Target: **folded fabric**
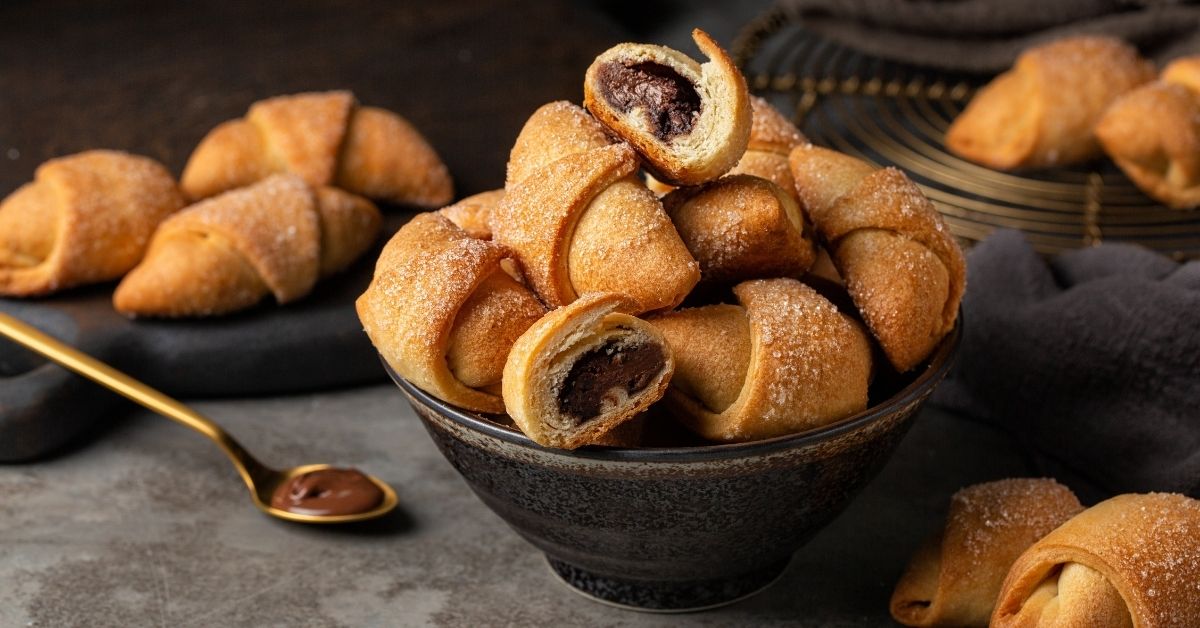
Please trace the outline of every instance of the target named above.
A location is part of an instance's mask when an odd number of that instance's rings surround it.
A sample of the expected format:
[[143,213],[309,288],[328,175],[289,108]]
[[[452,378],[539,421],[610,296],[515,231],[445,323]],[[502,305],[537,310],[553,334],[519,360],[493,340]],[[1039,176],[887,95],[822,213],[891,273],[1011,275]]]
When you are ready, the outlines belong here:
[[779,0],[778,6],[808,29],[867,53],[912,64],[950,70],[993,73],[1009,68],[1021,51],[1034,45],[1069,35],[1096,34],[1115,36],[1131,42],[1159,61],[1200,51],[1200,6],[1187,6],[1185,1],[1162,0]]
[[968,256],[968,289],[963,304],[964,335],[953,373],[935,394],[934,403],[1012,431],[1035,455],[1085,478],[1109,493],[1168,491],[1200,496],[1200,260],[1181,264],[1140,247],[1126,244],[1107,244],[1065,253],[1047,261],[1041,258],[1018,231],[998,231],[974,248]]

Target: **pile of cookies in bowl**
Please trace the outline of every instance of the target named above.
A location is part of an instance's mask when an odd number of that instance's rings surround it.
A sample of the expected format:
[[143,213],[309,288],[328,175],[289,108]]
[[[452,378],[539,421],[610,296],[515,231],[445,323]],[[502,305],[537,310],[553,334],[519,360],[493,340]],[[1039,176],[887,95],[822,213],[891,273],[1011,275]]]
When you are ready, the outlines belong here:
[[693,609],[730,602],[762,588],[779,574],[794,551],[834,517],[882,466],[949,365],[958,335],[957,318],[965,281],[964,257],[929,200],[904,173],[809,144],[784,115],[748,93],[745,80],[726,52],[699,29],[692,35],[706,62],[656,45],[622,43],[597,56],[584,78],[583,106],[560,100],[534,110],[511,149],[504,186],[417,216],[390,239],[377,263],[371,285],[355,304],[365,330],[438,446],[484,502],[546,554],[553,571],[576,589],[609,603],[661,610]]

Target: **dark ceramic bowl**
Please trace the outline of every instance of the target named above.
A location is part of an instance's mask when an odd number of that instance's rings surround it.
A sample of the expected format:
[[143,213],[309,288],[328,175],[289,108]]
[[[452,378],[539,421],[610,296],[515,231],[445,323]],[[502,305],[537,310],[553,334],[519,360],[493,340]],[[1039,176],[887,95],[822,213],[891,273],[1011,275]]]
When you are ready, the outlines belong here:
[[443,403],[388,370],[423,421],[435,443],[482,501],[523,537],[545,553],[554,572],[578,591],[606,603],[653,611],[697,610],[735,601],[763,589],[781,573],[795,551],[835,517],[880,470],[910,426],[916,412],[947,372],[961,334],[957,326],[917,374],[873,384],[873,392],[882,388],[886,399],[874,400],[870,409],[814,431],[748,443],[649,449],[586,447],[573,452],[539,447],[516,429]]

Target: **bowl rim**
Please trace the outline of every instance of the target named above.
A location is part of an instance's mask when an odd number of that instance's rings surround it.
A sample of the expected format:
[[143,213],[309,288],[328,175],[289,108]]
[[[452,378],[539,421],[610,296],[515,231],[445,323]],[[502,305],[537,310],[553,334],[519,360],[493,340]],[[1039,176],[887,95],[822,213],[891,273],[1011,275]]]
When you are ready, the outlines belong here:
[[923,372],[905,387],[881,403],[827,425],[800,432],[753,441],[681,447],[630,448],[591,445],[572,450],[544,447],[534,442],[517,429],[504,426],[485,418],[481,414],[459,408],[430,395],[396,373],[381,355],[380,360],[389,376],[409,396],[440,415],[468,429],[513,445],[570,458],[613,461],[650,462],[692,462],[755,456],[810,445],[831,439],[880,419],[926,395],[940,382],[953,363],[962,335],[962,314],[960,310],[956,324],[935,348]]

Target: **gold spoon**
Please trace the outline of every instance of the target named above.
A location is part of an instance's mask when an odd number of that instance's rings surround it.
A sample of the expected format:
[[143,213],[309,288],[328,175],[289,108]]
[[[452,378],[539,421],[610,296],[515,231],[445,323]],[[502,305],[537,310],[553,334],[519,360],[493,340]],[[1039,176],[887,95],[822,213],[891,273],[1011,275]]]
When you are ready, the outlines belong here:
[[0,334],[62,366],[166,417],[197,431],[216,443],[231,460],[249,489],[254,503],[264,513],[286,520],[305,523],[348,523],[380,517],[394,509],[398,501],[395,491],[386,483],[372,476],[366,475],[384,494],[379,505],[368,511],[353,514],[319,515],[294,513],[271,506],[271,500],[277,488],[297,475],[332,467],[324,464],[306,465],[276,471],[259,462],[224,430],[210,420],[181,403],[102,362],[55,339],[4,312],[0,312]]

